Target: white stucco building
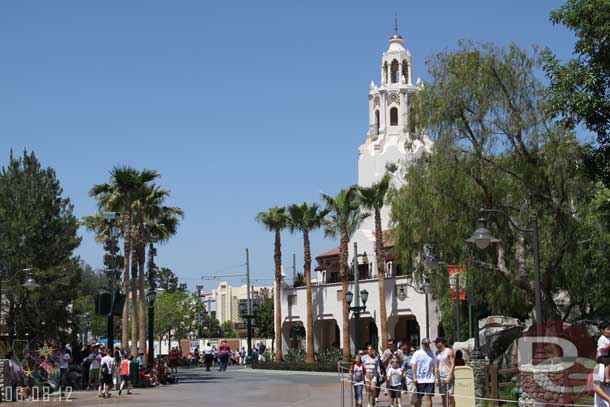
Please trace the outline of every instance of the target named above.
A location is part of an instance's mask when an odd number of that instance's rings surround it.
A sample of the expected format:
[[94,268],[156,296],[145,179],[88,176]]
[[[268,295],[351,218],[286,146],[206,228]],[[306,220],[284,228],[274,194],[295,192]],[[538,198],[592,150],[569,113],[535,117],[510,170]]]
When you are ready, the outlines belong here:
[[[410,50],[404,49],[404,39],[396,33],[389,40],[389,48],[383,53],[381,61],[381,77],[378,85],[371,81],[368,95],[369,111],[369,126],[364,143],[358,148],[358,186],[369,186],[384,176],[387,164],[392,163],[402,168],[431,150],[431,142],[426,135],[418,134],[409,122],[409,102],[411,97],[423,87],[419,78],[414,85]],[[440,327],[437,306],[430,297],[428,301],[428,326],[426,326],[426,296],[415,291],[409,284],[408,271],[401,266],[398,255],[393,251],[393,243],[389,238],[385,243],[385,270],[376,270],[374,254],[374,220],[371,215],[355,232],[350,241],[350,265],[353,258],[353,243],[357,242],[359,254],[367,252],[366,264],[359,264],[360,290],[366,289],[369,294],[366,312],[361,315],[359,343],[377,345],[380,335],[378,272],[386,274],[385,293],[382,299],[386,303],[389,336],[398,340],[405,339],[415,344],[427,333],[431,336],[436,336]],[[341,287],[338,264],[338,247],[316,257],[317,265],[313,279],[314,342],[317,350],[340,346],[342,325]],[[284,283],[281,292],[282,334],[284,351],[291,345],[290,332],[292,325],[301,323],[306,327],[306,287],[293,288]],[[390,230],[389,207],[384,207],[381,213],[384,232]],[[392,181],[397,186],[401,186],[399,178],[403,171],[396,171]],[[352,322],[350,334],[353,352],[355,334]],[[353,281],[349,289],[353,292]]]

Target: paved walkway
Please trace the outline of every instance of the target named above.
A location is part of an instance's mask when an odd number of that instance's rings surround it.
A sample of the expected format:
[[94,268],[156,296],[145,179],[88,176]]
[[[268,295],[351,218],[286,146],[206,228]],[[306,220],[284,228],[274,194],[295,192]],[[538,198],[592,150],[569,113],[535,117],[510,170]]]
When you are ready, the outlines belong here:
[[[340,388],[337,375],[332,373],[295,372],[279,371],[255,370],[236,367],[224,372],[213,371],[207,372],[200,368],[186,369],[180,370],[178,376],[181,381],[177,384],[145,389],[134,389],[132,394],[119,396],[115,390],[110,399],[97,398],[96,392],[74,392],[69,401],[35,402],[22,402],[17,404],[28,406],[91,406],[118,405],[127,407],[143,406],[150,407],[161,406],[198,407],[238,406],[255,407],[285,407],[290,406],[329,407],[340,406],[339,402]],[[350,407],[350,391],[352,387],[345,385],[344,407]],[[389,405],[387,398],[382,396],[378,407],[385,407]],[[435,402],[435,406],[441,403]]]
[[70,401],[34,402],[21,402],[20,405],[69,406],[93,406],[104,405],[139,406],[173,406],[188,407],[192,406],[203,407],[233,406],[270,407],[290,406],[327,407],[338,405],[338,389],[337,376],[324,374],[320,375],[308,373],[302,374],[291,372],[258,371],[250,369],[236,368],[223,372],[214,371],[208,372],[199,368],[180,370],[178,376],[181,381],[177,384],[144,389],[134,389],[132,395],[119,396],[115,391],[109,399],[98,399],[95,392],[73,392]]

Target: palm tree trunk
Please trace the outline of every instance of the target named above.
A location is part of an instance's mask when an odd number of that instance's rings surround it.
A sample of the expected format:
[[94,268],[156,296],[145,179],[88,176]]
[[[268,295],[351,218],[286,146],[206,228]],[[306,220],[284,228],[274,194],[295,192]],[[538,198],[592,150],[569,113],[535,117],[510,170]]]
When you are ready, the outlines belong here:
[[138,265],[136,251],[132,251],[131,278],[131,313],[130,313],[131,339],[130,352],[136,359],[138,351],[138,343],[137,345],[138,337],[138,290],[137,292]]
[[144,366],[147,366],[148,351],[146,351],[147,337],[147,331],[146,326],[147,324],[146,315],[147,317],[146,308],[145,275],[144,277],[145,269],[145,256],[146,248],[145,243],[138,245],[138,259],[139,263],[138,278],[138,288],[139,294],[138,303],[139,307],[138,311],[139,333],[139,343],[141,352],[144,352]]
[[387,315],[385,295],[385,259],[383,245],[383,235],[382,230],[380,209],[376,208],[374,212],[375,222],[375,252],[378,276],[380,320],[381,326],[381,339],[382,345],[381,349],[388,349],[388,336]]
[[314,363],[314,346],[313,323],[313,304],[312,295],[311,272],[311,251],[308,231],[303,231],[304,251],[304,270],[306,282],[306,297],[307,309],[306,332],[306,363]]
[[[130,278],[131,243],[131,217],[130,204],[127,200],[125,203],[124,223],[123,227],[124,245],[124,262],[123,285],[123,292],[127,299],[125,302],[122,312],[121,325],[121,344],[123,349],[128,349],[129,341],[129,302]],[[113,344],[108,344],[109,348]]]
[[276,310],[275,311],[275,361],[282,361],[281,322],[281,288],[282,280],[281,257],[281,242],[280,229],[275,229],[275,247],[274,251],[275,271],[276,288],[275,293]]
[[348,231],[342,228],[341,232],[339,262],[342,287],[342,342],[343,362],[350,362],[351,358],[349,323],[349,311],[346,296],[348,289],[348,246],[349,242]]

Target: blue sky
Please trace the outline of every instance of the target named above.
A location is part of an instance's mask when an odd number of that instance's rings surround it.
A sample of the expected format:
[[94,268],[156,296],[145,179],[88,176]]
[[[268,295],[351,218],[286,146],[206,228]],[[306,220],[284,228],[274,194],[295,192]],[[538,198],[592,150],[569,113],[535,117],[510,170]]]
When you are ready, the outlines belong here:
[[[54,168],[79,217],[95,212],[96,204],[87,194],[92,184],[105,181],[111,167],[126,164],[139,168],[157,168],[162,174],[161,184],[172,190],[171,204],[184,208],[187,216],[176,238],[159,249],[158,264],[171,268],[193,288],[203,275],[243,272],[244,249],[250,247],[253,276],[262,279],[255,284],[270,284],[273,273],[273,237],[254,221],[257,212],[275,205],[318,200],[320,191],[332,193],[357,181],[357,148],[364,140],[368,123],[367,94],[370,80],[378,81],[381,55],[393,30],[394,12],[399,14],[399,29],[413,55],[414,75],[426,79],[425,59],[436,51],[453,48],[459,39],[548,46],[564,59],[570,56],[574,37],[562,27],[553,27],[548,20],[549,11],[562,4],[557,1],[412,1],[390,2],[356,1],[243,1],[221,2],[187,1],[7,1],[0,2],[0,165],[6,165],[10,150],[34,150],[43,164]],[[101,267],[103,252],[91,235],[82,230],[83,242],[77,253],[92,266]],[[303,269],[301,237],[285,234],[283,245],[284,265],[291,266],[292,253],[297,253],[297,270]],[[321,253],[337,244],[318,233],[312,239],[314,253]]]

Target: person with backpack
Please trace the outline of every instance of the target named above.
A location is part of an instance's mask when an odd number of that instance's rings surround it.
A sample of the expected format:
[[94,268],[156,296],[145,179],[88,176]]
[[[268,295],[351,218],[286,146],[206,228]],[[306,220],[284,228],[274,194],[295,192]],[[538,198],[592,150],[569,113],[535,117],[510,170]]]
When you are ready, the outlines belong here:
[[107,398],[110,396],[109,391],[113,384],[113,376],[115,368],[115,364],[114,357],[107,353],[103,353],[103,356],[101,360],[101,370],[103,385],[102,397]]
[[354,392],[355,398],[354,396],[356,406],[362,406],[363,398],[363,391],[365,383],[365,368],[359,355],[357,355],[354,359],[353,363],[349,371],[349,375],[353,384]]

